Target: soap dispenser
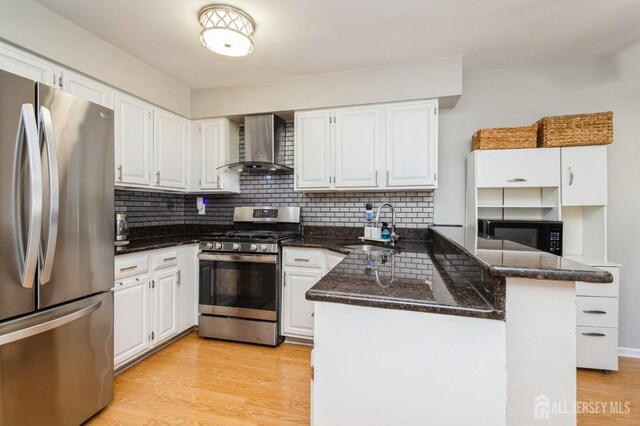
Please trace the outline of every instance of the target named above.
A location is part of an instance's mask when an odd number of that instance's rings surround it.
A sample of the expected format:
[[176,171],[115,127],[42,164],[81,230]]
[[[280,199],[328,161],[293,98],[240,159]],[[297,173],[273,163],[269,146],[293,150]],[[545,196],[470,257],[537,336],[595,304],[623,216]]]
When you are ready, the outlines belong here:
[[387,241],[389,241],[391,238],[391,233],[388,228],[388,223],[384,222],[382,222],[381,239]]

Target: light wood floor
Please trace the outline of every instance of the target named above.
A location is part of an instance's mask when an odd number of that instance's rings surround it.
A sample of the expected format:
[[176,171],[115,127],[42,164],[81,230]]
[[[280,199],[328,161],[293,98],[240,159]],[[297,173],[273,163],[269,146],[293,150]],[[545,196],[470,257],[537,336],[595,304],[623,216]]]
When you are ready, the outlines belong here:
[[[192,333],[116,377],[114,401],[90,421],[91,425],[189,424],[210,425],[308,425],[309,419],[310,347],[288,344],[284,344],[276,349],[265,347],[203,339]],[[640,360],[620,358],[620,371],[607,376],[598,371],[578,370],[578,401],[606,401],[630,403],[631,412],[627,414],[582,414],[577,417],[580,426],[605,425],[640,425]]]

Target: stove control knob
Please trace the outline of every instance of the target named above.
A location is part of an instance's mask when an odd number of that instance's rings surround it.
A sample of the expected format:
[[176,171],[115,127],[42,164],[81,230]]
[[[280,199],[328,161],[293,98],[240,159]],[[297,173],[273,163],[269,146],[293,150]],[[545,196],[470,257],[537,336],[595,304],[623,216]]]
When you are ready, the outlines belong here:
[[206,249],[212,249],[213,247],[213,243],[206,243]]
[[217,250],[221,250],[223,246],[222,243],[215,243],[215,249]]
[[233,243],[232,248],[234,250],[235,250],[239,251],[240,249],[240,245],[237,243]]
[[261,244],[260,246],[260,250],[262,251],[266,251],[267,249],[267,245],[265,244]]
[[256,251],[258,248],[256,244],[251,244],[250,246],[250,250],[252,251]]

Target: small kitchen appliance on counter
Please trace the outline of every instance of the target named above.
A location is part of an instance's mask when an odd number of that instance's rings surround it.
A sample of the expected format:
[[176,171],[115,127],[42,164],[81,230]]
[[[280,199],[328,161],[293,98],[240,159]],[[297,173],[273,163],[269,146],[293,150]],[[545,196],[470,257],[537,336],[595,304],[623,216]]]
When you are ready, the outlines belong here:
[[129,232],[128,222],[126,213],[115,213],[115,246],[118,247],[125,246],[129,244],[128,238]]
[[202,236],[200,244],[199,263],[199,336],[276,346],[282,342],[279,325],[281,290],[281,242],[300,236],[300,207],[235,207],[234,212],[234,230],[225,233]]

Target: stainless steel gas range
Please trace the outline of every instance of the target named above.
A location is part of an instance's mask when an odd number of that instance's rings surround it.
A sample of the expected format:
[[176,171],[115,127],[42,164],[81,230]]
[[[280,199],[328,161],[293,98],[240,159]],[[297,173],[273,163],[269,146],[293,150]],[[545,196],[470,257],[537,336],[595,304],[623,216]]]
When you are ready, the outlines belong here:
[[236,207],[234,211],[234,230],[226,233],[203,236],[200,243],[199,264],[199,336],[277,346],[283,340],[280,334],[279,320],[280,314],[281,242],[300,235],[300,207]]

